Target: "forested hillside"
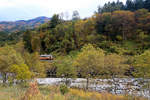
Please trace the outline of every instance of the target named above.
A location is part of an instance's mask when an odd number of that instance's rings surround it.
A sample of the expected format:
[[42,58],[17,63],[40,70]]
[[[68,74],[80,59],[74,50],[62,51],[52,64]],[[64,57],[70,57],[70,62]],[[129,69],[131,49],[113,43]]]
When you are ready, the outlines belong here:
[[[82,19],[78,11],[74,11],[71,19],[64,18],[64,14],[54,14],[51,19],[43,17],[27,21],[7,22],[0,22],[0,99],[5,100],[71,100],[135,100],[148,100],[150,97],[150,25],[150,0],[127,0],[125,4],[119,1],[115,2],[108,2],[103,7],[99,6],[92,16],[87,18]],[[56,86],[50,86],[54,84]],[[99,91],[97,92],[92,92],[93,91]],[[92,91],[88,92],[88,90]]]
[[[90,74],[93,76],[99,75],[110,76],[114,74],[117,75],[121,75],[121,74],[134,76],[138,77],[142,76],[143,77],[149,76],[149,61],[147,61],[150,54],[149,52],[150,44],[150,17],[149,6],[146,6],[149,1],[135,0],[136,1],[127,0],[125,5],[121,2],[117,2],[107,3],[101,8],[99,7],[95,14],[89,18],[81,19],[78,12],[74,11],[72,16],[72,20],[63,20],[61,15],[55,14],[52,18],[50,22],[42,25],[35,30],[27,30],[23,35],[24,46],[30,53],[37,52],[41,54],[51,54],[56,55],[56,59],[60,60],[63,56],[63,61],[59,63],[54,64],[55,68],[57,65],[58,71],[60,67],[65,70],[66,66],[69,66],[66,76],[70,74],[72,75],[74,71],[70,66],[78,66],[79,68],[77,72],[83,71],[81,77],[87,77],[86,75]],[[141,6],[138,7],[139,3],[144,6]],[[64,70],[61,74],[66,73]],[[101,72],[102,68],[104,70]],[[147,63],[144,65],[142,64]]]
[[[110,2],[106,3],[103,7],[98,7],[97,11],[91,17],[83,19],[80,18],[78,11],[74,11],[71,20],[65,20],[60,14],[55,14],[48,23],[43,24],[36,28],[31,30],[27,30],[24,32],[17,32],[10,35],[6,35],[2,33],[1,37],[0,37],[3,42],[2,47],[5,50],[2,52],[6,53],[8,46],[4,44],[6,43],[17,51],[22,57],[24,59],[24,63],[28,65],[30,71],[36,73],[40,73],[39,70],[42,67],[45,72],[51,70],[55,73],[54,77],[62,77],[63,74],[65,78],[66,77],[73,77],[75,76],[87,78],[92,77],[119,77],[123,76],[146,77],[150,76],[149,60],[150,54],[150,12],[149,10],[150,6],[146,4],[148,4],[150,0],[138,0],[130,1],[132,0],[127,0],[126,5],[119,1],[110,3]],[[37,63],[39,59],[37,57],[41,54],[52,54],[54,57],[54,63],[49,64],[45,66],[41,64],[35,66],[39,69],[33,68],[32,63]],[[3,61],[3,56],[1,58]],[[33,57],[36,55],[36,58]]]
[[[25,42],[25,48],[29,50],[31,52],[37,51],[41,53],[61,52],[67,54],[71,51],[78,50],[85,44],[90,43],[91,43],[109,52],[114,52],[116,53],[121,52],[124,54],[130,55],[134,55],[140,53],[149,48],[150,16],[150,11],[149,13],[150,7],[149,5],[150,1],[148,0],[127,0],[125,5],[124,3],[119,1],[115,2],[110,2],[106,3],[103,7],[98,7],[97,11],[95,13],[92,17],[84,19],[80,19],[79,13],[76,10],[72,16],[72,20],[65,20],[64,21],[63,16],[58,15],[54,15],[51,22],[47,23],[46,23],[35,29],[31,30],[27,30],[25,33],[20,31],[18,32],[14,32],[10,35],[6,35],[2,31],[0,36],[4,39],[0,39],[2,45],[4,45],[3,41],[11,43],[12,40],[14,44],[16,40],[17,41],[23,37],[23,38]],[[17,25],[19,25],[23,22],[28,23],[30,27],[32,27],[36,26],[37,22],[40,23],[46,22],[43,20],[42,22],[42,19],[46,19],[48,22],[48,18],[36,18],[35,20],[23,21],[18,21],[15,23],[21,23]],[[19,27],[18,26],[17,31],[22,29],[18,29]]]
[[91,17],[83,20],[77,18],[76,20],[66,21],[62,19],[59,18],[59,15],[54,15],[50,23],[49,24],[45,24],[39,27],[38,29],[34,30],[29,30],[24,33],[23,38],[23,39],[25,43],[25,48],[29,50],[30,52],[34,52],[37,51],[41,53],[49,53],[54,52],[66,54],[74,50],[80,50],[81,47],[86,44],[90,43],[96,46],[105,50],[110,53],[114,53],[128,55],[134,55],[142,53],[144,50],[149,49],[150,45],[150,34],[149,36],[150,28],[149,30],[150,24],[150,12],[146,9],[140,9],[133,12],[131,11],[120,10],[111,12],[101,13],[97,13],[95,14]]

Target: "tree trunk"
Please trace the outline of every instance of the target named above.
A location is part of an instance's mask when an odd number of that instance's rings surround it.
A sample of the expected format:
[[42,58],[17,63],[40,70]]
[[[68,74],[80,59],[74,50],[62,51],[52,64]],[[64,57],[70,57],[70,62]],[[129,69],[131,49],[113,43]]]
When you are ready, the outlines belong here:
[[73,22],[73,37],[75,45],[75,48],[78,49],[79,48],[78,44],[77,37],[75,33],[75,22]]
[[116,86],[115,79],[115,75],[112,75],[113,83],[115,87],[114,88],[115,95],[116,93],[117,95],[116,90]]
[[66,86],[68,85],[67,78],[66,78],[65,82]]
[[124,26],[125,28],[124,22],[122,26],[123,29],[122,30],[123,40],[126,40],[125,31]]
[[88,90],[89,78],[87,78],[86,89],[87,90]]
[[7,78],[7,73],[3,73],[2,78],[3,76],[3,84],[6,84]]

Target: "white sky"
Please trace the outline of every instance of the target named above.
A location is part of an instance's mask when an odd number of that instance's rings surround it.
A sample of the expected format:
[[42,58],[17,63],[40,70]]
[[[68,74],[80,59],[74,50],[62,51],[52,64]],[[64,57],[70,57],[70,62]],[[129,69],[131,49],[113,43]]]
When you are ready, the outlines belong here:
[[[109,1],[118,1],[116,0],[0,0],[0,21],[7,21],[24,20],[31,19],[36,17],[43,16],[51,17],[54,13],[68,12],[70,17],[71,15],[72,17],[72,13],[74,10],[78,10],[79,13],[82,18],[91,16],[97,9],[98,5],[105,5],[103,4]],[[119,0],[124,2],[127,0]]]

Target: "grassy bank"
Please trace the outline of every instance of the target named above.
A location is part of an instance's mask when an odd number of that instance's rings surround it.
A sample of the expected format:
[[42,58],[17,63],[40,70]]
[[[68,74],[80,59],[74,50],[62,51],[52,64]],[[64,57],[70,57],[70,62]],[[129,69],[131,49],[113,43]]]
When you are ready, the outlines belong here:
[[119,95],[114,95],[107,93],[90,92],[82,91],[84,90],[73,89],[69,89],[69,91],[65,94],[63,95],[60,91],[60,87],[52,86],[39,86],[34,83],[33,83],[29,85],[31,86],[25,88],[21,86],[0,86],[0,100],[146,100],[146,99],[139,97],[135,97]]

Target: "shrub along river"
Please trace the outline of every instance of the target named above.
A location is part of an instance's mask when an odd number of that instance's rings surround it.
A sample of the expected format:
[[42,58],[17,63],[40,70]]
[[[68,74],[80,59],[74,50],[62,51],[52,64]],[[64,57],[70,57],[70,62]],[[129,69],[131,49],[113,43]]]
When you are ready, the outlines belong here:
[[[150,98],[150,87],[149,85],[150,79],[134,78],[116,78],[114,79],[89,79],[88,85],[88,89],[91,90],[101,92],[108,92],[114,94],[126,94],[138,96],[143,96],[149,98]],[[81,78],[72,79],[70,78],[66,80],[65,78],[38,78],[37,80],[38,84],[49,85],[54,85],[67,84],[67,86],[72,87],[80,88],[85,89],[87,86],[87,79]]]

